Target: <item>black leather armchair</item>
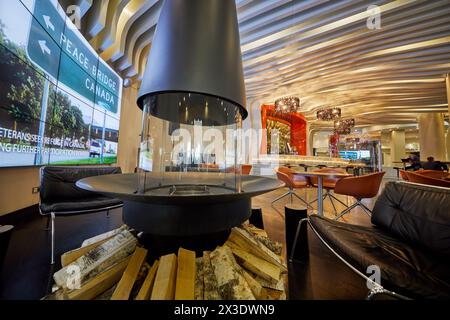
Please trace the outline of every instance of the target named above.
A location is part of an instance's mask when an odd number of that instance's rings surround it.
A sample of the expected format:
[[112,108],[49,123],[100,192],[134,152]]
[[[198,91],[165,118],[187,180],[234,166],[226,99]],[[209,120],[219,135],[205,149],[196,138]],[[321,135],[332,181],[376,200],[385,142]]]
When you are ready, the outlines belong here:
[[67,216],[106,211],[108,216],[109,210],[120,207],[124,204],[119,200],[106,197],[93,192],[85,191],[75,186],[76,181],[86,177],[110,174],[116,174],[121,173],[120,167],[102,166],[46,166],[40,168],[40,197],[39,210],[42,215],[48,216],[47,231],[50,224],[51,236],[51,264],[54,264],[55,238],[55,230],[54,221],[56,216]]
[[[450,299],[450,189],[403,182],[389,182],[382,193],[376,201],[371,219],[373,226],[369,227],[348,224],[313,215],[299,223],[292,253],[294,254],[302,223],[306,223],[325,246],[354,272],[373,285],[367,298],[372,298],[381,293],[400,298]],[[382,283],[375,283],[366,274],[367,267],[374,265],[379,267]]]

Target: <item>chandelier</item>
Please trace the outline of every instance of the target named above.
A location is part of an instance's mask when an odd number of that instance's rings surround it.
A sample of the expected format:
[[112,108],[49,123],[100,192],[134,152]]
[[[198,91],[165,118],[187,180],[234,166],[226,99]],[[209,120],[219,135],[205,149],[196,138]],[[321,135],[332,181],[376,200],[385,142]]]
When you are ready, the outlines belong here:
[[335,133],[340,134],[350,134],[351,132],[351,128],[355,126],[355,120],[353,119],[340,119],[334,121],[334,129]]
[[282,97],[284,98],[277,99],[275,102],[275,111],[278,113],[284,113],[299,112],[300,110],[300,99],[297,97]]
[[336,120],[340,118],[341,116],[341,109],[336,107],[331,108],[323,109],[317,111],[317,118],[318,120],[327,121]]

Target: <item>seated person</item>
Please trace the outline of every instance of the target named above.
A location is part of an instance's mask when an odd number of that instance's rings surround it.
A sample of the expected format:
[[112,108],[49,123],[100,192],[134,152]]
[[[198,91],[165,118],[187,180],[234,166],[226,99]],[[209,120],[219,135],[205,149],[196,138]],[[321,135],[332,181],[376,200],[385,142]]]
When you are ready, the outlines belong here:
[[416,171],[422,168],[422,167],[419,156],[415,154],[410,154],[408,158],[409,159],[408,161],[411,165],[405,167],[405,170],[409,170]]
[[427,158],[427,162],[424,162],[422,165],[423,169],[427,170],[431,170],[444,171],[448,170],[447,166],[441,162],[440,161],[436,161],[435,162],[434,157],[430,156]]

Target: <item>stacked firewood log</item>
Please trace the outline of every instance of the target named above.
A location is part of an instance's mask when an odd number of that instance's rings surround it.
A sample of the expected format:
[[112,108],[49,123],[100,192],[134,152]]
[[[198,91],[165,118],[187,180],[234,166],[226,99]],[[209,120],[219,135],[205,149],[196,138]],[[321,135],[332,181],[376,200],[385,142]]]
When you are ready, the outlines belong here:
[[265,231],[248,224],[234,228],[225,244],[210,252],[205,251],[201,257],[196,257],[195,252],[180,248],[177,254],[169,254],[161,257],[150,265],[146,261],[148,250],[140,246],[137,239],[125,225],[115,230],[84,241],[82,247],[65,253],[61,258],[62,268],[53,275],[56,291],[45,299],[55,299],[86,300],[90,299],[135,300],[219,300],[224,299],[243,300],[285,299],[285,284],[287,268],[281,256],[281,244],[270,240]]

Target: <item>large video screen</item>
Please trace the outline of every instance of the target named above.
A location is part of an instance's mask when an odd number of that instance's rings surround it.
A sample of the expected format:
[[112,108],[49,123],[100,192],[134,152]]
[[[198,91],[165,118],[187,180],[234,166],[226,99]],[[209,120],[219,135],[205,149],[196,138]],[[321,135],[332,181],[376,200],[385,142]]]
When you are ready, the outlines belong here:
[[44,165],[49,164],[61,165],[78,164],[108,164],[117,162],[117,155],[122,85],[122,80],[98,55],[84,38],[60,6],[56,0],[9,0],[0,2],[0,167]]

